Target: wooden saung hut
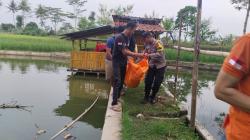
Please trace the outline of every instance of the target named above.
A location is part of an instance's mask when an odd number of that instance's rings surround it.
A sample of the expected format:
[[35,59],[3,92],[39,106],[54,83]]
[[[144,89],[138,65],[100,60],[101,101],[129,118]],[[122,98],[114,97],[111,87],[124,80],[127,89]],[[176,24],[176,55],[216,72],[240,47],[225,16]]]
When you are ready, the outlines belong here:
[[71,71],[93,73],[105,73],[105,52],[97,52],[92,48],[93,49],[88,48],[88,43],[99,42],[106,42],[107,37],[112,35],[114,28],[115,27],[120,26],[124,26],[130,21],[137,21],[138,23],[138,27],[135,33],[136,44],[138,48],[138,52],[139,51],[143,50],[143,44],[142,35],[141,37],[142,32],[148,31],[154,33],[157,39],[161,33],[165,32],[165,30],[161,25],[161,23],[162,19],[152,18],[147,18],[135,17],[127,16],[113,15],[113,24],[85,30],[66,34],[62,35],[64,39],[71,40],[73,49],[71,53],[71,57],[70,66],[69,70]]

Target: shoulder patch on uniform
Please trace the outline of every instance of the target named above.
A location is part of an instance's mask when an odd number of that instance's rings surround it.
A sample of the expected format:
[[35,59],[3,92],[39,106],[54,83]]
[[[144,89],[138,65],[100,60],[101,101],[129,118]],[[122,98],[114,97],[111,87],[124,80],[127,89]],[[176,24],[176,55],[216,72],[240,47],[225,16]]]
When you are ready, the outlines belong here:
[[122,42],[119,42],[116,44],[121,45],[122,45]]

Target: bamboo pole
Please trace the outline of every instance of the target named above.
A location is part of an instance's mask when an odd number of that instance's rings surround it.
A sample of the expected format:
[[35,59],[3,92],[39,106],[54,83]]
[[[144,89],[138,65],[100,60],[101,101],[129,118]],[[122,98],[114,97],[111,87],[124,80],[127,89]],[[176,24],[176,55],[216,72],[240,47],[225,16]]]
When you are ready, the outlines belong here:
[[99,95],[98,95],[94,102],[90,105],[92,106],[90,106],[86,109],[85,110],[82,114],[81,114],[74,120],[68,124],[62,129],[60,131],[50,138],[50,140],[53,140],[59,136],[59,135],[72,126],[81,118],[93,107],[98,100],[99,99]]
[[179,66],[180,52],[181,39],[182,27],[182,16],[180,19],[179,31],[178,46],[177,51],[176,66],[175,81],[175,89],[174,93],[175,91],[174,95],[175,93],[174,97],[174,101],[176,101],[177,91],[177,83],[179,70]]
[[196,109],[196,101],[197,95],[198,77],[198,71],[199,59],[200,41],[200,37],[201,19],[202,1],[203,0],[198,0],[197,9],[197,15],[196,24],[195,35],[194,56],[193,68],[192,77],[192,94],[191,111],[191,115],[190,126],[194,129],[195,129],[195,125]]

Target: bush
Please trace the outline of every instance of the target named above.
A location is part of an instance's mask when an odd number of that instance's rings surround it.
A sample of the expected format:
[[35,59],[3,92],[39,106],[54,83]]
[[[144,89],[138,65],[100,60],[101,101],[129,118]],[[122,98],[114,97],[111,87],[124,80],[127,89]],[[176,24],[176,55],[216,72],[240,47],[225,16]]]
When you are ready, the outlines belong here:
[[15,28],[16,27],[12,24],[6,24],[2,23],[1,25],[1,29],[5,32],[12,32]]
[[31,22],[29,23],[25,26],[25,27],[23,31],[23,34],[30,35],[40,35],[42,31],[41,32],[41,28],[40,30],[38,26],[35,22]]

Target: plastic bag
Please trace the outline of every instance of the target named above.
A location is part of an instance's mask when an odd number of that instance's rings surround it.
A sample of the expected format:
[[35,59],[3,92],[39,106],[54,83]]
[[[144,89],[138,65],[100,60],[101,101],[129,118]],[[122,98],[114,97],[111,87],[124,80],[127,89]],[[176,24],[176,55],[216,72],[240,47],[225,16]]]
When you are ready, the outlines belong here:
[[125,80],[124,82],[127,87],[129,88],[133,88],[137,87],[144,78],[146,71],[147,73],[148,67],[148,60],[145,58],[140,61],[141,62],[135,63],[133,59],[129,59],[128,62],[126,71]]

